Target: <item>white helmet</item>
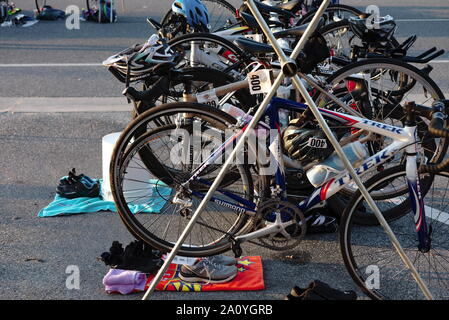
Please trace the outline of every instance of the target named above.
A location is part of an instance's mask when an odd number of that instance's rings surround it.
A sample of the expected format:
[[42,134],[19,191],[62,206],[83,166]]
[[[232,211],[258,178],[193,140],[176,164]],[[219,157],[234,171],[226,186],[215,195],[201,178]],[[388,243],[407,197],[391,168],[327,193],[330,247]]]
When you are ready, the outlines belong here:
[[120,81],[125,82],[127,76],[129,73],[129,81],[132,82],[144,79],[148,77],[152,76],[151,71],[155,65],[166,62],[173,62],[175,59],[175,54],[170,48],[165,41],[161,41],[157,35],[152,35],[144,45],[136,45],[110,57],[103,62],[103,65],[109,67],[110,71],[119,78]]

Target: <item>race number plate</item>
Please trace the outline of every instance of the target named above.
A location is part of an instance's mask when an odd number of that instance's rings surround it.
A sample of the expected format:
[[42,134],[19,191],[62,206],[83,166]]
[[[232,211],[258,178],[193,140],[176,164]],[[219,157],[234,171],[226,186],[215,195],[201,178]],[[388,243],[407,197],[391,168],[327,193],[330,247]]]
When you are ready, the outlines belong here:
[[213,90],[210,90],[198,93],[196,95],[198,103],[201,103],[209,105],[215,107],[217,107],[219,103],[219,100],[216,94],[215,89],[211,89]]
[[260,70],[248,73],[248,74],[247,78],[249,83],[250,93],[253,95],[263,93],[268,93],[271,89],[272,85],[271,80],[271,70],[267,69],[263,69],[261,70]]
[[311,137],[313,138],[309,138],[307,145],[308,146],[313,148],[326,149],[327,147],[327,143],[326,139],[315,138]]

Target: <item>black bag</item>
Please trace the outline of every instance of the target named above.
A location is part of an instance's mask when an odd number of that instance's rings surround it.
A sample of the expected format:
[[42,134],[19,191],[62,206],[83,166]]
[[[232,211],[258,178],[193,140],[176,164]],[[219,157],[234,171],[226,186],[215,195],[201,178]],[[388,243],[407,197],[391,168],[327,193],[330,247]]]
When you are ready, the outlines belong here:
[[314,68],[320,63],[330,57],[330,51],[324,38],[321,34],[317,33],[311,36],[303,48],[302,53],[298,56],[297,61],[298,66],[300,72],[305,73],[311,73]]

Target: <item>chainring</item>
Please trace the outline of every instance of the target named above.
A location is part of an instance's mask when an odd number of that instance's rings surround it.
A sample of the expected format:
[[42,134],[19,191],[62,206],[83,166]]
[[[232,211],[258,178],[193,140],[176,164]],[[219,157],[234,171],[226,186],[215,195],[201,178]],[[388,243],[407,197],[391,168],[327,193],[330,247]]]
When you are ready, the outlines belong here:
[[258,209],[257,214],[258,219],[255,219],[255,229],[260,229],[274,223],[274,221],[279,214],[283,222],[292,220],[295,223],[282,229],[280,232],[271,234],[257,240],[265,247],[275,251],[282,251],[291,249],[297,246],[306,235],[307,223],[303,214],[297,206],[287,201],[273,199],[261,203]]

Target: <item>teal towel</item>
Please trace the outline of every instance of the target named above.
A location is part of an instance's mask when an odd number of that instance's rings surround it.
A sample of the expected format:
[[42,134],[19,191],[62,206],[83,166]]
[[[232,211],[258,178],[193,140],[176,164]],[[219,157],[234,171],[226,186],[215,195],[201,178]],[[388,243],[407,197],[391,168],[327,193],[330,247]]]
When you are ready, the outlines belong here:
[[[38,213],[38,217],[49,217],[67,215],[85,213],[90,213],[102,211],[108,211],[117,212],[117,210],[114,202],[102,200],[102,197],[92,198],[86,197],[80,198],[68,199],[60,197],[57,193],[53,202],[52,202]],[[159,181],[154,183],[151,200],[147,199],[144,204],[128,205],[132,213],[159,213],[162,208],[165,204],[167,199],[171,192],[171,188],[167,187],[163,182]],[[95,180],[100,182],[100,190],[102,185],[102,180]]]

